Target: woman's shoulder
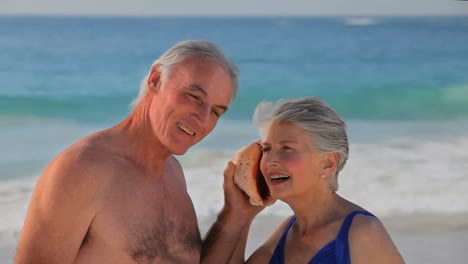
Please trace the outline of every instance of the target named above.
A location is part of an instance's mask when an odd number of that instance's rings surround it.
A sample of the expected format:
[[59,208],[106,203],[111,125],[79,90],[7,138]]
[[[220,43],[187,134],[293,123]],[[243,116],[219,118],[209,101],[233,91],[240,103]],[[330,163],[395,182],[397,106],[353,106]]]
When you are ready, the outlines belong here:
[[364,262],[367,263],[373,263],[371,260],[378,260],[382,263],[404,263],[398,251],[389,234],[381,221],[373,215],[369,213],[370,214],[357,214],[355,215],[349,230],[348,236],[350,255],[352,260],[357,260],[356,258],[362,259],[370,262]]
[[366,232],[371,232],[375,235],[379,235],[380,232],[385,231],[385,229],[382,223],[376,216],[369,212],[365,210],[357,210],[349,213],[353,215],[352,223],[350,227],[349,234],[350,236],[355,235],[361,236],[362,232],[368,233]]

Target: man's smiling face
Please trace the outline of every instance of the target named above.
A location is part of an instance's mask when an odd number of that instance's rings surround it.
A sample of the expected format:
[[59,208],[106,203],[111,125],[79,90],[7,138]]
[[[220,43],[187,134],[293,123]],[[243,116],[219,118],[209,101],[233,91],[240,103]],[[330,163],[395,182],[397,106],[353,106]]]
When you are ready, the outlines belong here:
[[151,75],[150,79],[156,87],[151,91],[153,94],[150,116],[153,129],[155,134],[161,142],[164,145],[173,153],[178,155],[183,154],[192,146],[199,142],[213,130],[218,120],[226,111],[233,97],[233,91],[232,82],[229,73],[216,61],[205,58],[194,56],[188,58],[178,66],[167,76],[159,76]]

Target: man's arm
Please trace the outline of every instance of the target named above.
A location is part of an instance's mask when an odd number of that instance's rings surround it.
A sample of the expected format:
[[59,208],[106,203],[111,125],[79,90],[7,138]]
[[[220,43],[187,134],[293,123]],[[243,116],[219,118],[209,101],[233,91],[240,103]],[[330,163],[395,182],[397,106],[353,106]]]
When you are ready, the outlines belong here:
[[244,263],[245,261],[245,256],[247,241],[250,228],[252,222],[249,222],[247,227],[245,227],[241,233],[241,235],[238,242],[235,250],[233,253],[229,263],[231,264]]
[[284,220],[275,230],[272,234],[266,241],[265,243],[255,250],[245,263],[250,264],[264,263],[268,263],[271,258],[278,243],[290,220],[292,216]]
[[93,176],[92,170],[89,166],[90,162],[86,162],[86,158],[81,157],[82,155],[74,154],[69,151],[61,154],[47,167],[39,179],[31,198],[19,242],[15,259],[16,264],[36,263],[59,264],[74,263],[84,237],[94,216],[94,210],[93,205],[98,184]]
[[224,172],[224,182],[223,186],[225,198],[225,204],[218,216],[215,222],[209,230],[203,242],[202,247],[201,264],[214,263],[243,263],[247,236],[250,226],[254,218],[264,207],[250,205],[248,198],[235,184],[233,180],[235,165],[231,162],[229,162]]
[[240,222],[235,221],[235,218],[229,216],[229,213],[222,209],[216,221],[209,230],[202,244],[202,254],[201,263],[205,264],[210,263],[243,263],[245,251],[245,245],[240,245],[247,242],[243,238],[244,234],[248,233],[249,224],[242,225]]

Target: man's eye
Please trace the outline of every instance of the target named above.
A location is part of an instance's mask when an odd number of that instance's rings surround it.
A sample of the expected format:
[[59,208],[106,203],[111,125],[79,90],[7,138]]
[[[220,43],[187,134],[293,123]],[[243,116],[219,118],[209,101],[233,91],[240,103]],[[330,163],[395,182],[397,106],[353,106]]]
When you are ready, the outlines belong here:
[[197,95],[188,93],[188,95],[191,100],[196,102],[200,104],[202,103],[201,98]]
[[218,111],[212,110],[212,112],[216,117],[220,117],[220,113],[216,112]]
[[197,96],[193,94],[188,94],[188,95],[191,99],[198,100],[199,99],[198,96]]

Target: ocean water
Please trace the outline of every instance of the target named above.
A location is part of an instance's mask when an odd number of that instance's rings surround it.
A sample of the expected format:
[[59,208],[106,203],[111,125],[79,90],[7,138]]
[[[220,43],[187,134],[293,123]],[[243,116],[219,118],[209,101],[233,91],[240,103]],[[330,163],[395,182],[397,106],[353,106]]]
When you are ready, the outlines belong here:
[[[15,237],[21,229],[29,197],[37,178],[48,162],[64,148],[85,135],[114,124],[130,112],[129,103],[137,94],[140,82],[155,59],[177,41],[188,39],[204,39],[217,43],[240,68],[240,92],[212,134],[179,159],[184,166],[189,190],[200,219],[210,219],[222,206],[222,170],[237,149],[259,137],[251,121],[251,115],[257,103],[263,100],[275,100],[286,97],[318,96],[330,103],[343,117],[348,124],[350,141],[350,159],[339,178],[340,194],[383,217],[399,214],[468,214],[468,44],[468,17],[309,17],[299,18],[277,17],[263,18],[233,17],[203,18],[169,17],[150,18],[100,17],[0,17],[0,167],[0,237]],[[291,213],[283,203],[267,209],[266,214],[287,215]]]

